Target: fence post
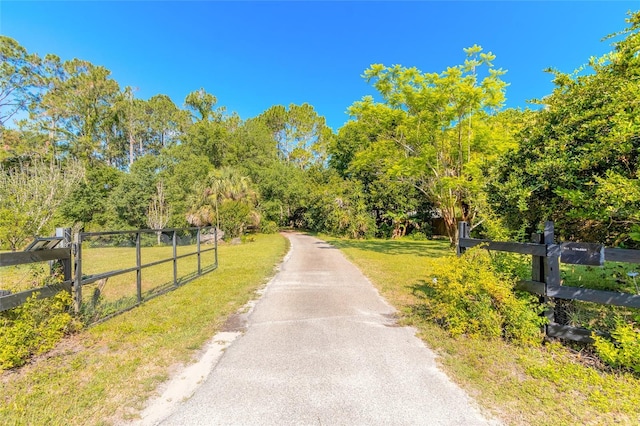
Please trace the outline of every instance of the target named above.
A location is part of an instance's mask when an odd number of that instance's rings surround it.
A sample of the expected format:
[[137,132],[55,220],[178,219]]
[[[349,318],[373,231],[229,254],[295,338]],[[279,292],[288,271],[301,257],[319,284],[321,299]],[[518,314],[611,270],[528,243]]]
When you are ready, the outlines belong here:
[[177,234],[177,230],[174,229],[173,232],[172,242],[173,252],[173,276],[174,286],[177,286]]
[[458,222],[458,239],[456,247],[456,252],[458,256],[462,255],[466,250],[466,247],[461,247],[460,243],[460,239],[465,238],[469,238],[470,236],[469,224],[461,221],[462,222]]
[[[546,301],[549,302],[548,294],[560,288],[561,283],[559,258],[560,254],[559,250],[550,246],[554,245],[554,223],[550,221],[545,222],[544,235],[544,243],[547,248],[547,255],[544,260],[544,276]],[[545,311],[545,315],[548,319],[550,324],[555,322],[555,311],[553,306]]]
[[73,290],[75,306],[75,313],[78,314],[80,313],[82,304],[82,236],[80,232],[75,235],[74,252],[75,267],[74,270],[75,276],[73,286]]
[[197,272],[199,277],[201,274],[201,229],[199,226],[197,229],[197,237],[196,235],[197,243]]
[[218,230],[217,225],[216,228],[214,230],[214,253],[215,259],[214,257],[215,265],[216,270],[218,267],[218,237],[217,239],[218,234]]
[[138,303],[142,303],[142,295],[141,274],[141,269],[142,271],[141,264],[141,233],[138,231],[136,234],[136,281],[137,299]]
[[[56,228],[55,237],[62,237],[62,240],[60,244],[60,248],[71,248],[72,243],[71,234],[71,228]],[[62,266],[63,281],[67,282],[72,279],[72,267],[71,258],[67,259],[62,259],[55,262]]]
[[[544,288],[544,294],[539,297],[539,302],[545,306],[543,314],[549,321],[549,323],[554,321],[553,315],[554,311],[548,304],[550,299],[547,296],[547,289],[545,271],[545,257],[532,255],[532,281],[535,281],[545,283]],[[543,242],[543,233],[532,233],[531,238],[531,243],[542,244]],[[543,327],[543,331],[547,336],[547,324]]]

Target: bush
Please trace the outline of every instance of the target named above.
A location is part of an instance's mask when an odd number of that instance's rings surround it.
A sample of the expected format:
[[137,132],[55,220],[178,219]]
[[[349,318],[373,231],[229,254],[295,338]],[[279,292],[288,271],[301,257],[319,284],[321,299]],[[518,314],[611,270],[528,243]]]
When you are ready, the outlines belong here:
[[428,236],[423,232],[419,231],[415,231],[408,235],[409,240],[410,239],[416,241],[424,241],[428,239]]
[[543,308],[533,295],[513,291],[514,279],[505,274],[498,272],[489,254],[481,249],[472,249],[460,257],[453,256],[435,261],[430,266],[433,274],[424,289],[426,294],[425,305],[428,317],[442,325],[454,336],[465,335],[476,337],[500,338],[522,344],[535,344],[541,341],[542,334],[540,329],[546,319],[540,316]]
[[220,227],[225,233],[225,238],[235,238],[242,235],[248,223],[250,222],[252,210],[250,205],[246,202],[227,199],[220,204],[219,209]]
[[264,222],[263,220],[260,225],[260,229],[261,233],[266,234],[273,234],[278,232],[279,228],[277,223],[273,221],[268,221]]
[[640,332],[631,324],[618,321],[615,328],[611,333],[613,341],[599,336],[594,335],[594,346],[598,355],[604,362],[613,367],[629,369],[640,374]]
[[54,297],[38,300],[36,294],[32,295],[24,304],[16,308],[0,313],[0,370],[8,369],[24,365],[30,357],[42,354],[52,349],[66,333],[74,331],[79,325],[68,312],[72,300],[69,293],[62,291]]

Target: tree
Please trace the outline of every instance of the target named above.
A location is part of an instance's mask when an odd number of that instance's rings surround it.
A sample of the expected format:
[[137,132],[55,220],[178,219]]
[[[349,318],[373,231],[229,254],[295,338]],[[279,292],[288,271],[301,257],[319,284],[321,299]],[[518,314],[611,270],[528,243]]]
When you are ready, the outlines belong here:
[[84,174],[84,170],[80,164],[71,160],[63,164],[34,159],[27,163],[22,163],[10,169],[0,168],[0,236],[2,244],[8,244],[11,250],[16,251],[26,239],[32,236],[37,235],[48,225],[60,206]]
[[138,158],[132,165],[128,173],[123,175],[117,187],[111,192],[109,200],[109,208],[113,210],[115,214],[111,215],[118,222],[110,224],[117,229],[127,228],[132,229],[140,229],[147,226],[147,220],[148,208],[156,192],[156,187],[162,167],[163,158],[149,155]]
[[536,229],[544,220],[555,220],[559,238],[571,240],[596,241],[616,245],[630,240],[640,223],[640,171],[637,160],[640,147],[640,109],[637,100],[640,96],[638,81],[640,74],[640,61],[637,52],[640,47],[640,13],[634,13],[628,18],[629,26],[622,34],[626,37],[614,44],[614,50],[600,58],[591,58],[588,65],[590,73],[580,69],[571,75],[552,70],[556,87],[551,95],[543,99],[544,108],[531,116],[518,135],[519,149],[504,155],[494,169],[487,189],[489,199],[495,210],[510,228],[526,234]]
[[389,226],[393,226],[394,218],[402,217],[418,226],[418,222],[424,222],[424,216],[430,216],[431,207],[429,202],[424,203],[424,198],[411,183],[402,181],[389,175],[386,171],[392,166],[396,150],[387,150],[388,146],[376,141],[392,138],[397,126],[404,118],[404,111],[382,104],[372,104],[369,108],[361,111],[358,120],[351,120],[340,129],[336,137],[329,146],[330,164],[343,178],[362,182],[368,208],[376,218],[379,236],[390,236],[391,232]]
[[123,171],[105,164],[101,164],[87,169],[84,178],[74,186],[70,194],[60,206],[61,219],[65,220],[68,224],[78,225],[82,224],[86,230],[104,230],[108,224],[119,223],[110,202],[113,191],[118,188],[125,175]]
[[180,110],[168,96],[160,94],[152,97],[146,102],[146,111],[149,118],[149,140],[147,143],[147,150],[151,153],[157,154],[163,149],[171,146],[176,143],[180,136],[188,126],[189,120],[187,111]]
[[316,167],[309,171],[307,184],[308,192],[306,196],[304,211],[302,215],[304,227],[316,231],[328,232],[334,235],[356,238],[371,237],[375,234],[375,221],[366,203],[366,197],[360,182],[345,180],[332,170],[327,170]]
[[257,200],[257,194],[253,189],[249,178],[240,174],[235,169],[225,168],[211,172],[206,180],[196,185],[192,198],[192,208],[188,214],[188,222],[194,226],[205,226],[214,224],[225,232],[226,237],[236,237],[242,235],[248,224],[257,226],[259,222],[259,217],[255,208]]
[[[384,104],[376,103],[369,96],[351,106],[348,113],[364,128],[355,132],[357,140],[344,142],[349,136],[338,138],[338,144],[345,143],[345,147],[333,146],[337,156],[333,163],[345,172],[369,170],[385,174],[396,181],[411,185],[431,203],[444,220],[450,241],[454,243],[457,230],[457,220],[473,221],[479,212],[471,194],[475,185],[472,181],[478,174],[472,171],[486,156],[493,155],[498,148],[482,135],[483,124],[502,107],[506,84],[500,78],[505,72],[493,67],[495,56],[490,53],[484,53],[478,45],[464,50],[468,56],[464,64],[448,68],[440,73],[423,73],[415,68],[405,68],[399,65],[389,67],[375,63],[363,75],[378,91],[384,100]],[[352,134],[357,124],[350,124]]]
[[305,103],[301,105],[290,104],[288,109],[281,105],[273,106],[263,113],[259,117],[270,130],[276,143],[278,154],[283,161],[295,164],[301,168],[305,168],[315,163],[323,163],[326,159],[326,145],[332,134],[331,129],[326,126],[324,117],[319,116],[311,105]]
[[236,116],[228,117],[224,115],[225,108],[214,108],[217,102],[215,96],[204,91],[204,88],[199,90],[188,94],[185,100],[185,104],[188,109],[192,111],[192,118],[194,122],[187,130],[184,136],[184,142],[188,149],[197,155],[206,156],[212,165],[220,168],[223,164],[229,138],[230,128],[235,127],[236,120]]
[[307,184],[308,178],[307,172],[290,163],[279,161],[274,161],[264,166],[257,167],[252,170],[250,175],[260,194],[259,206],[266,220],[275,222],[280,226],[301,226],[303,220],[302,216],[306,208],[307,198],[309,191]]
[[43,98],[39,108],[44,112],[39,117],[47,117],[55,125],[53,131],[59,138],[55,142],[63,152],[72,157],[93,164],[99,160],[110,162],[114,156],[109,143],[113,112],[112,107],[120,92],[118,83],[109,77],[110,73],[106,68],[97,66],[85,61],[75,59],[65,62],[62,66],[64,74],[53,77],[51,81],[51,87]]
[[190,93],[189,93],[185,99],[185,104],[192,112],[192,116],[195,121],[206,121],[219,119],[224,111],[224,109],[220,109],[214,110],[214,107],[217,103],[217,98],[212,94],[206,92],[203,87],[198,90]]
[[152,199],[149,205],[147,216],[147,223],[150,229],[157,230],[157,244],[160,245],[161,241],[161,232],[159,231],[165,227],[169,221],[170,217],[170,208],[166,201],[164,190],[164,186],[162,180],[159,180],[156,186],[156,194],[152,196]]
[[42,88],[44,84],[44,79],[42,67],[42,60],[35,54],[31,54],[14,39],[0,35],[0,132],[4,127],[5,123],[20,112],[26,112],[34,104],[39,102]]

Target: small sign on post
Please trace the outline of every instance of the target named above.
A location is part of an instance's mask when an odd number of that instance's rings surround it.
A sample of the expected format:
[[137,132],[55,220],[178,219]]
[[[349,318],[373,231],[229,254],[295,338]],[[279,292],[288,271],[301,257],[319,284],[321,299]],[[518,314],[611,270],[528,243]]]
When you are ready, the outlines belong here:
[[566,242],[561,244],[561,253],[560,262],[567,264],[571,264],[595,266],[603,266],[605,258],[604,255],[604,247],[602,244],[590,243]]

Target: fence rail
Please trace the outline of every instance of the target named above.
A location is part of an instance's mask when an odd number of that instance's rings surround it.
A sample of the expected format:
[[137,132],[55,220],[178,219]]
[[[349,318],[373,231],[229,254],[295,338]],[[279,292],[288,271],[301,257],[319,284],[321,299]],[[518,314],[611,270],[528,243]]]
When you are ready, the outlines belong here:
[[[217,229],[210,227],[202,228],[174,228],[158,230],[115,231],[111,232],[81,232],[76,235],[74,247],[76,251],[74,287],[74,299],[76,312],[81,312],[83,301],[82,290],[83,286],[116,276],[136,272],[136,305],[142,303],[143,300],[151,298],[151,296],[144,298],[142,290],[142,271],[148,268],[171,262],[173,263],[173,276],[171,281],[174,288],[190,281],[201,275],[217,268],[218,264],[217,239]],[[83,275],[83,262],[82,249],[83,242],[92,237],[102,237],[121,236],[124,235],[135,235],[136,266],[113,270],[88,276]],[[141,235],[146,234],[157,234],[159,233],[171,235],[172,256],[156,261],[143,264],[141,255],[142,243]],[[179,255],[177,254],[178,240],[178,232],[196,231],[196,252]],[[192,256],[197,256],[197,273],[178,278],[178,272],[177,261]],[[202,231],[213,231],[214,248],[202,249],[201,245],[202,237]],[[202,268],[202,254],[214,251],[214,263],[206,268]],[[158,291],[154,296],[163,293]]]
[[[174,228],[157,230],[112,231],[100,232],[80,232],[72,239],[70,228],[57,228],[55,237],[41,240],[60,240],[59,248],[45,248],[32,251],[0,253],[0,267],[5,267],[50,261],[52,272],[54,264],[60,266],[63,280],[59,283],[23,291],[12,294],[7,291],[0,292],[0,312],[15,308],[22,305],[35,294],[40,298],[53,297],[61,291],[67,291],[73,295],[75,312],[80,313],[83,308],[83,299],[82,290],[84,286],[127,273],[136,273],[136,290],[135,305],[139,305],[142,301],[156,296],[214,270],[218,267],[217,229],[210,227],[202,228]],[[131,234],[135,240],[136,266],[112,270],[87,276],[83,274],[83,265],[87,266],[83,254],[83,242],[94,237],[122,236]],[[142,263],[142,234],[171,234],[171,256],[151,262]],[[163,285],[163,290],[144,297],[142,291],[142,270],[171,262],[173,262],[172,275],[168,285]],[[196,240],[196,248],[194,252],[177,255],[178,233],[194,232]],[[193,256],[197,257],[197,268],[194,272],[178,277],[178,260]],[[213,247],[205,248],[201,246],[203,233],[213,231]],[[213,253],[213,259],[203,262],[203,255]]]
[[[589,289],[562,285],[560,271],[561,254],[568,246],[554,243],[554,222],[546,222],[544,232],[532,234],[532,243],[500,242],[470,238],[470,229],[468,224],[464,222],[459,222],[457,252],[459,256],[468,248],[480,246],[489,250],[523,254],[532,256],[532,279],[517,282],[517,288],[526,291],[539,295],[545,303],[551,298],[556,299],[574,300],[632,308],[640,308],[640,295],[610,291]],[[547,310],[545,314],[549,321],[544,331],[549,336],[584,342],[592,342],[591,331],[583,328],[570,326],[556,323],[553,310]],[[611,248],[601,248],[601,262],[608,261],[632,263],[640,263],[640,251],[634,250]],[[591,262],[599,253],[588,252],[596,246],[586,244],[578,249],[588,253],[591,257],[584,256],[585,262]]]
[[0,312],[15,308],[22,305],[36,293],[38,299],[53,297],[61,291],[66,291],[71,292],[73,284],[72,278],[71,263],[72,254],[70,229],[64,228],[56,228],[56,238],[48,238],[44,240],[59,240],[60,248],[46,249],[31,251],[0,253],[0,267],[13,266],[42,262],[47,261],[51,262],[51,273],[53,273],[53,264],[59,264],[62,270],[62,282],[55,284],[27,290],[12,294],[6,294],[0,297]]

